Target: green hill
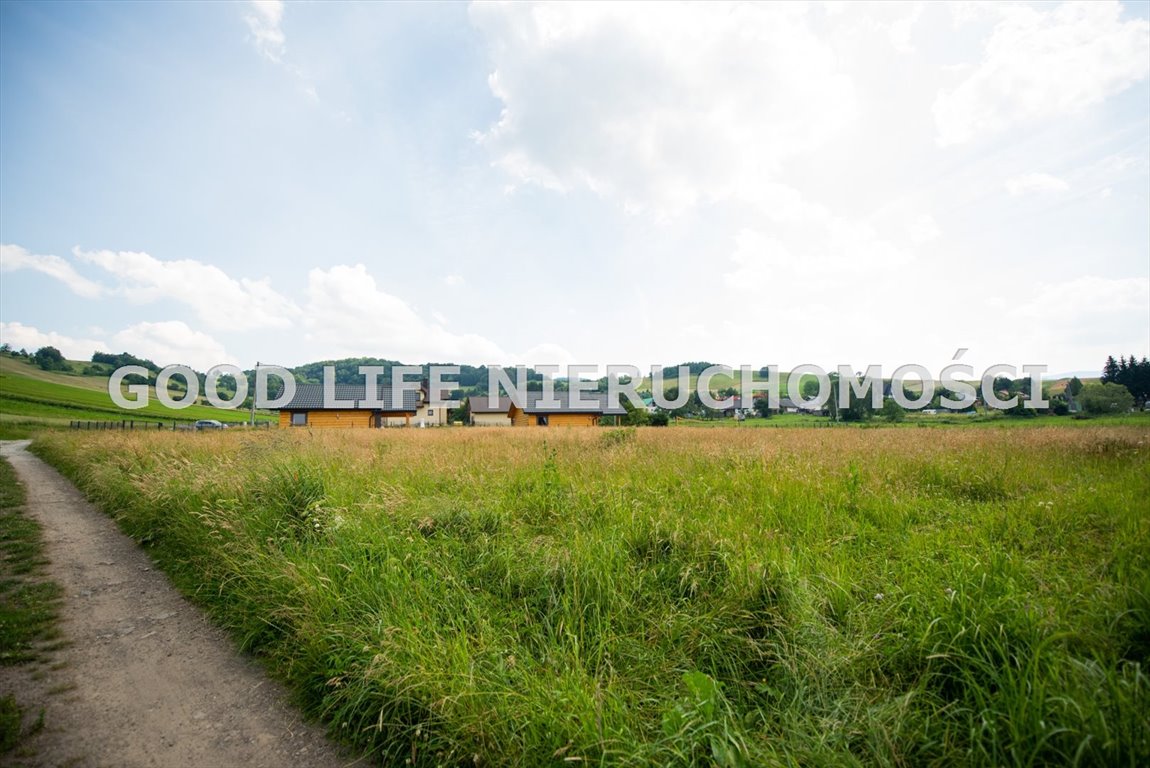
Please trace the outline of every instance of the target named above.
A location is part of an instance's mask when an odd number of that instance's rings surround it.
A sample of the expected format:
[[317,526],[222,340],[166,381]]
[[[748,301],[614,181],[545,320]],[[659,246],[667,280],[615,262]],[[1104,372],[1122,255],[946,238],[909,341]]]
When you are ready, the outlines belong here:
[[[183,409],[170,409],[161,404],[155,396],[154,388],[149,387],[149,403],[144,409],[126,410],[117,406],[108,394],[108,376],[89,376],[66,372],[47,372],[23,359],[0,354],[0,422],[25,422],[60,425],[75,420],[85,421],[188,422],[200,419],[215,419],[225,423],[242,423],[248,420],[249,412],[237,409],[221,409],[205,404],[196,404]],[[258,411],[257,422],[274,420],[274,415]],[[70,361],[74,370],[83,370],[87,363]]]

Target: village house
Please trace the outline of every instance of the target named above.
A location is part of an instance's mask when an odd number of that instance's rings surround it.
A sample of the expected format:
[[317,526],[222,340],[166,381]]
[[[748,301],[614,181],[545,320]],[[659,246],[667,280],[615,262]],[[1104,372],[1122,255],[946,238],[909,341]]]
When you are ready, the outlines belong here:
[[470,416],[470,424],[474,426],[511,426],[512,422],[509,414],[512,403],[509,397],[500,397],[494,404],[490,404],[486,395],[468,397],[468,405]]
[[376,407],[367,401],[365,384],[335,384],[335,403],[325,403],[323,385],[298,383],[292,401],[279,409],[279,427],[372,428],[406,426],[425,427],[447,425],[448,411],[452,403],[431,403],[426,381],[417,390],[405,390],[402,394],[402,401],[398,406],[393,403],[391,385],[378,385],[378,399],[385,407]]
[[552,394],[555,402],[549,404],[544,398],[544,393],[539,391],[528,391],[522,409],[509,398],[500,398],[498,410],[489,408],[486,395],[471,396],[468,401],[474,424],[500,424],[518,426],[599,426],[602,416],[612,416],[616,424],[626,412],[621,406],[609,404],[607,393],[581,392],[579,399],[583,402],[575,403],[571,392],[559,391]]

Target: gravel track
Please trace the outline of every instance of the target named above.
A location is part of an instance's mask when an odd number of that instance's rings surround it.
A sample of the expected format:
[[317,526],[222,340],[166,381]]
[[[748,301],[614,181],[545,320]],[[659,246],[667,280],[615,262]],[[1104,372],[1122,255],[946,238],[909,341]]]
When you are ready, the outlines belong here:
[[44,708],[44,728],[26,741],[26,753],[0,757],[26,766],[244,768],[331,767],[363,764],[340,753],[318,728],[302,721],[281,686],[270,680],[255,662],[239,654],[230,638],[180,595],[140,548],[118,530],[112,520],[89,504],[69,481],[26,450],[29,441],[2,441],[0,453],[10,461],[27,489],[26,513],[41,524],[49,563],[45,575],[63,587],[59,626],[66,644],[48,653],[44,663],[0,668],[0,691],[14,693],[20,705],[33,714]]

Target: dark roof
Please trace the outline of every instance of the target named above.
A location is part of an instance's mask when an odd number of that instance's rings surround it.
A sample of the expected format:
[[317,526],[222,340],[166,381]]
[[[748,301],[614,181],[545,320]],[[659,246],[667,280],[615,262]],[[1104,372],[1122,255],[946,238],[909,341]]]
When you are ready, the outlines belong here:
[[587,392],[581,392],[579,396],[580,403],[574,403],[573,393],[566,391],[553,392],[553,399],[558,402],[559,407],[541,407],[539,402],[544,400],[544,393],[539,391],[528,391],[524,411],[529,414],[571,412],[600,413],[612,415],[622,415],[627,412],[617,403],[609,406],[607,393]]
[[[335,399],[340,400],[350,400],[355,402],[354,409],[361,410],[378,410],[388,412],[402,411],[415,412],[418,408],[420,392],[406,389],[403,394],[403,407],[397,409],[391,407],[393,390],[390,385],[380,385],[378,389],[379,399],[385,404],[384,408],[373,408],[364,404],[366,393],[366,385],[361,384],[335,384]],[[324,403],[324,389],[322,384],[311,384],[297,383],[295,393],[291,401],[279,410],[313,410],[338,409],[334,405]],[[338,410],[347,407],[339,405]]]
[[488,403],[488,395],[483,395],[473,395],[468,398],[470,413],[475,414],[500,413],[505,414],[509,412],[511,404],[511,398],[504,396],[499,398],[495,408],[490,407]]
[[[601,413],[612,415],[622,415],[627,412],[621,406],[607,407],[607,393],[582,392],[579,399],[581,403],[577,407],[573,406],[571,393],[567,391],[554,391],[554,399],[560,403],[558,407],[541,408],[539,404],[545,396],[542,391],[527,391],[524,411],[529,414],[570,412]],[[469,396],[471,413],[509,413],[513,400],[506,396],[500,397],[498,407],[494,409],[488,407],[488,399],[486,394]]]

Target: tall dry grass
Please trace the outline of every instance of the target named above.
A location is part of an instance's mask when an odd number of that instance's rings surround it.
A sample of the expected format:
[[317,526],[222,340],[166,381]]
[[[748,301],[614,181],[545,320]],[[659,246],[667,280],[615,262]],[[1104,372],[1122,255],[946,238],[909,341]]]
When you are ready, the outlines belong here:
[[436,430],[230,434],[48,435],[36,446],[151,552],[180,585],[294,688],[302,707],[387,764],[538,765],[564,761],[602,764],[1139,765],[1150,763],[1150,683],[1145,676],[1150,633],[1150,429],[1090,427],[986,430],[827,429],[821,430]]

